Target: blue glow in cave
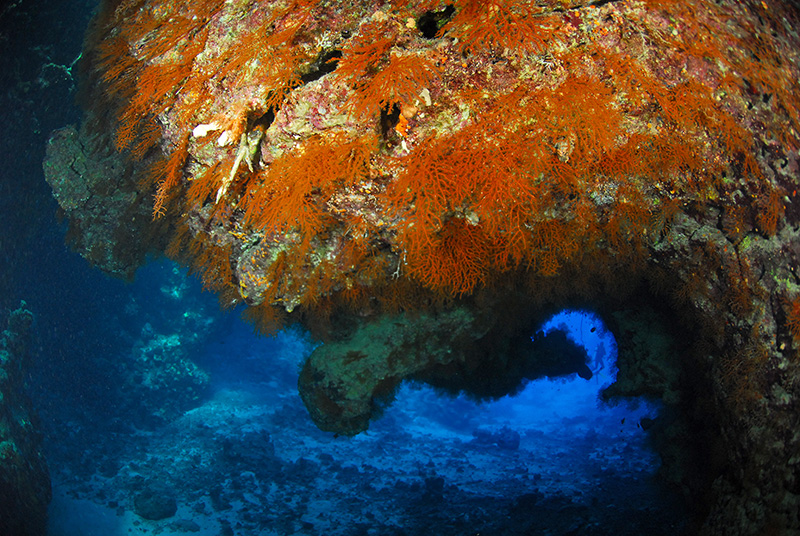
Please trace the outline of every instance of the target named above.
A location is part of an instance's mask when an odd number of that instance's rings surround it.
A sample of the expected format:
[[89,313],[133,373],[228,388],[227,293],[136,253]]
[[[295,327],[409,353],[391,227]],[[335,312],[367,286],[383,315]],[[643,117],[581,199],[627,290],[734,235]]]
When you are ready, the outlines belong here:
[[[290,328],[269,339],[254,335],[252,327],[233,316],[216,314],[214,298],[200,293],[198,285],[169,263],[156,263],[143,270],[118,312],[98,323],[115,335],[103,338],[110,343],[86,368],[74,371],[80,389],[67,405],[56,398],[45,413],[49,436],[61,440],[49,442],[54,494],[48,536],[179,535],[188,531],[209,534],[263,535],[392,536],[488,534],[597,534],[669,536],[679,533],[683,510],[653,482],[660,463],[640,422],[657,417],[658,407],[642,400],[610,406],[599,401],[600,391],[615,379],[615,340],[594,314],[568,310],[553,317],[536,331],[563,330],[586,350],[591,380],[574,375],[527,382],[516,395],[489,402],[445,395],[426,385],[403,383],[392,402],[366,432],[348,439],[315,428],[297,392],[298,371],[314,346],[303,331]],[[161,371],[162,357],[180,357],[208,375],[208,387],[195,402],[166,420],[150,418],[179,389],[185,389],[186,375],[176,374],[161,393],[157,388],[129,403],[140,370]],[[137,502],[143,496],[177,506],[164,520],[148,520]],[[44,403],[69,386],[53,377],[53,388],[39,393]],[[118,391],[105,387],[113,383],[124,386]]]
[[592,372],[592,379],[585,380],[574,373],[563,377],[541,378],[527,382],[519,392],[494,401],[476,402],[464,394],[454,398],[439,394],[429,386],[405,383],[401,386],[393,406],[387,410],[387,417],[391,418],[393,412],[409,415],[418,423],[427,422],[429,426],[461,431],[476,427],[525,427],[530,431],[558,435],[563,437],[573,434],[580,436],[588,431],[609,436],[646,449],[646,435],[640,426],[643,418],[647,424],[658,416],[660,404],[643,398],[629,399],[611,404],[600,400],[601,392],[616,380],[617,369],[616,364],[617,348],[615,339],[599,317],[589,311],[563,310],[550,318],[537,330],[547,334],[556,329],[565,332],[569,339],[586,350],[587,364]]

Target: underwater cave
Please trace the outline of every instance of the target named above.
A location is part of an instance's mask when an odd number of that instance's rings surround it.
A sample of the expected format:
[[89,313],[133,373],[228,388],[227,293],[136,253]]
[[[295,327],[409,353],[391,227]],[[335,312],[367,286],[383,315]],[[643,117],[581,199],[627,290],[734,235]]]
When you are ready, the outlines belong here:
[[[688,533],[690,522],[685,495],[669,483],[670,460],[664,466],[658,449],[675,420],[668,411],[661,415],[665,404],[652,394],[612,400],[602,394],[616,379],[616,342],[599,317],[585,311],[566,310],[552,316],[537,333],[541,336],[560,331],[568,337],[550,345],[562,355],[579,350],[587,369],[569,372],[550,369],[546,376],[523,381],[516,392],[497,399],[480,401],[464,394],[452,396],[437,389],[418,384],[403,384],[395,395],[395,401],[370,428],[376,431],[403,429],[435,441],[442,437],[461,438],[465,445],[450,455],[453,460],[470,459],[470,466],[456,471],[468,483],[460,488],[476,494],[478,488],[491,496],[502,489],[505,497],[512,498],[508,525],[493,527],[498,533],[511,534],[544,531],[563,533],[670,534]],[[478,448],[483,465],[472,459]],[[456,489],[461,482],[445,480],[449,486]]]
[[8,313],[0,340],[0,535],[145,534],[285,535],[642,534],[794,536],[800,532],[800,151],[800,17],[795,3],[777,0],[475,1],[100,0],[96,7],[49,0],[41,7],[20,1],[0,9],[1,104],[13,134],[0,147],[4,222],[0,302]]
[[[508,346],[522,363],[500,371],[481,370],[475,377],[493,376],[492,381],[469,382],[471,391],[434,380],[440,373],[402,381],[371,401],[369,429],[350,438],[315,427],[295,388],[309,356],[323,347],[302,330],[292,329],[265,340],[231,315],[219,316],[211,302],[174,267],[166,264],[144,268],[130,295],[126,316],[119,319],[124,331],[135,335],[133,351],[116,369],[117,381],[128,385],[114,394],[95,393],[85,415],[76,414],[80,405],[59,408],[61,424],[47,423],[50,433],[67,424],[74,428],[68,441],[48,453],[54,482],[49,535],[143,534],[155,527],[167,534],[232,528],[234,534],[267,533],[338,534],[555,534],[691,534],[692,513],[685,475],[694,445],[679,440],[688,421],[682,417],[675,380],[678,345],[657,313],[638,311],[609,322],[586,310],[564,310],[527,327],[530,345],[519,342]],[[622,324],[623,350],[641,344],[651,352],[645,359],[636,359],[638,371],[618,369],[616,331]],[[130,384],[141,374],[151,378],[149,387],[132,393]],[[190,362],[197,368],[191,379],[174,371]],[[110,370],[86,370],[82,383]],[[159,286],[160,300],[139,303]],[[194,383],[200,396],[177,394]],[[164,406],[165,397],[183,401],[183,407]],[[612,388],[618,378],[629,387]]]
[[[526,299],[503,300],[497,310],[486,306],[484,319],[444,315],[392,317],[389,324],[368,322],[339,340],[326,342],[306,360],[300,373],[300,393],[318,428],[352,436],[368,429],[386,431],[381,419],[390,419],[392,426],[419,428],[419,422],[473,435],[472,443],[511,443],[575,445],[598,452],[583,452],[591,458],[622,449],[628,461],[649,459],[649,465],[624,476],[597,468],[596,489],[589,486],[582,492],[588,497],[603,486],[603,475],[611,474],[608,486],[621,486],[626,479],[643,498],[647,494],[654,503],[615,519],[627,519],[633,531],[694,534],[709,516],[713,482],[725,471],[724,411],[715,399],[711,368],[702,354],[708,332],[698,328],[698,319],[678,304],[666,302],[639,287],[633,287],[598,306],[544,313],[534,311]],[[571,465],[583,468],[589,466],[562,452],[539,462],[567,482]],[[581,530],[599,534],[615,525],[611,518],[589,522]],[[377,342],[388,330],[395,330],[389,349]],[[607,497],[593,497],[594,505],[619,505]],[[540,439],[528,442],[520,427]],[[410,403],[417,413],[396,409]],[[415,398],[424,397],[424,407]],[[663,518],[653,518],[656,509]],[[481,417],[488,428],[481,429]],[[628,284],[635,279],[622,277]]]

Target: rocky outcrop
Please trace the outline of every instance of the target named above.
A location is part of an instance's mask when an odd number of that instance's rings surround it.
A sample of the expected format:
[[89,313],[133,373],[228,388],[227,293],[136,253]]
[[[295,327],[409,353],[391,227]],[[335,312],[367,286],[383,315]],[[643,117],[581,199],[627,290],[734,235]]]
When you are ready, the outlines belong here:
[[151,202],[146,195],[136,191],[135,178],[131,164],[113,151],[104,150],[101,141],[87,132],[85,127],[81,132],[71,126],[53,132],[48,143],[49,147],[57,146],[59,151],[48,151],[49,157],[44,167],[44,175],[69,223],[69,234],[71,245],[92,264],[115,276],[131,279],[137,267],[144,262],[146,254],[152,250],[152,241],[141,239],[159,228],[151,220]]
[[9,315],[7,328],[0,336],[0,534],[25,536],[42,536],[46,534],[47,510],[51,497],[50,479],[42,450],[42,440],[38,427],[37,417],[25,392],[25,381],[28,364],[28,347],[31,327],[34,317],[23,302],[20,307]]

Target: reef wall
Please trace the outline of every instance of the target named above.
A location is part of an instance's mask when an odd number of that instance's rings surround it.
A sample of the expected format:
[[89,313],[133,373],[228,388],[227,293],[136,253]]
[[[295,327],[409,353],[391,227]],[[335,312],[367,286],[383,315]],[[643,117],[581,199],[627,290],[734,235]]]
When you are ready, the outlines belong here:
[[645,393],[663,398],[675,418],[660,436],[673,481],[694,499],[698,531],[708,534],[781,534],[800,529],[800,402],[800,316],[798,170],[800,131],[800,20],[793,6],[779,2],[692,1],[392,1],[105,1],[87,34],[83,70],[84,123],[53,134],[44,172],[70,222],[71,243],[90,261],[110,273],[130,276],[152,251],[188,264],[227,306],[245,303],[248,316],[266,332],[299,321],[326,342],[309,359],[299,386],[311,413],[322,426],[345,434],[363,430],[397,383],[408,377],[486,398],[515,390],[521,377],[547,373],[547,351],[526,362],[524,340],[546,315],[565,306],[592,308],[606,320],[620,343],[620,378],[607,397]]
[[51,498],[50,478],[41,447],[42,438],[38,426],[38,422],[30,401],[25,392],[25,379],[27,374],[28,346],[33,315],[23,302],[19,308],[9,314],[7,329],[0,334],[0,535],[41,536],[46,535],[48,505]]

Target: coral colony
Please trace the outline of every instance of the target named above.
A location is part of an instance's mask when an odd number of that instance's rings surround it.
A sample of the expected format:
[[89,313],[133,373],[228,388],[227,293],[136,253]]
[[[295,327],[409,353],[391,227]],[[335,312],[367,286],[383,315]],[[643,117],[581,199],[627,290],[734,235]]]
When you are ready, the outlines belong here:
[[[782,24],[759,21],[761,6],[724,6],[662,1],[614,3],[614,8],[573,1],[544,7],[525,2],[455,2],[455,10],[435,2],[356,3],[352,5],[313,1],[257,3],[208,0],[196,2],[107,2],[87,38],[96,115],[114,124],[113,147],[136,164],[139,190],[151,197],[154,217],[169,219],[172,237],[166,254],[192,263],[209,288],[254,307],[253,315],[271,324],[280,310],[325,309],[345,302],[350,309],[411,307],[426,290],[437,296],[460,296],[524,275],[530,290],[544,296],[564,290],[551,287],[548,278],[565,270],[594,276],[570,279],[577,285],[611,278],[620,265],[643,265],[680,215],[714,206],[724,207],[724,231],[736,241],[752,230],[773,236],[793,186],[758,165],[753,144],[764,145],[779,163],[797,146],[796,78],[770,34],[788,31]],[[765,109],[756,117],[742,117],[753,105]]]
[[[477,381],[483,370],[505,370],[490,355],[513,352],[515,337],[538,321],[565,306],[587,307],[603,314],[649,300],[665,310],[686,344],[679,367],[704,386],[690,395],[712,408],[719,437],[740,437],[718,456],[716,496],[707,506],[710,522],[760,504],[762,527],[798,524],[797,461],[791,470],[787,451],[797,447],[800,327],[798,152],[800,145],[800,21],[788,5],[764,1],[441,1],[207,0],[107,0],[91,25],[84,52],[84,125],[54,134],[44,171],[71,223],[70,240],[90,261],[110,272],[128,276],[153,251],[189,265],[226,306],[247,305],[246,315],[267,333],[297,321],[330,342],[313,354],[301,375],[301,392],[317,424],[350,435],[368,427],[371,403],[409,377],[489,396],[503,395]],[[625,359],[625,343],[620,343],[620,377],[636,358]],[[366,343],[390,332],[393,339],[377,350]],[[621,394],[647,391],[640,385],[617,389]],[[625,321],[610,324],[619,340]]]

